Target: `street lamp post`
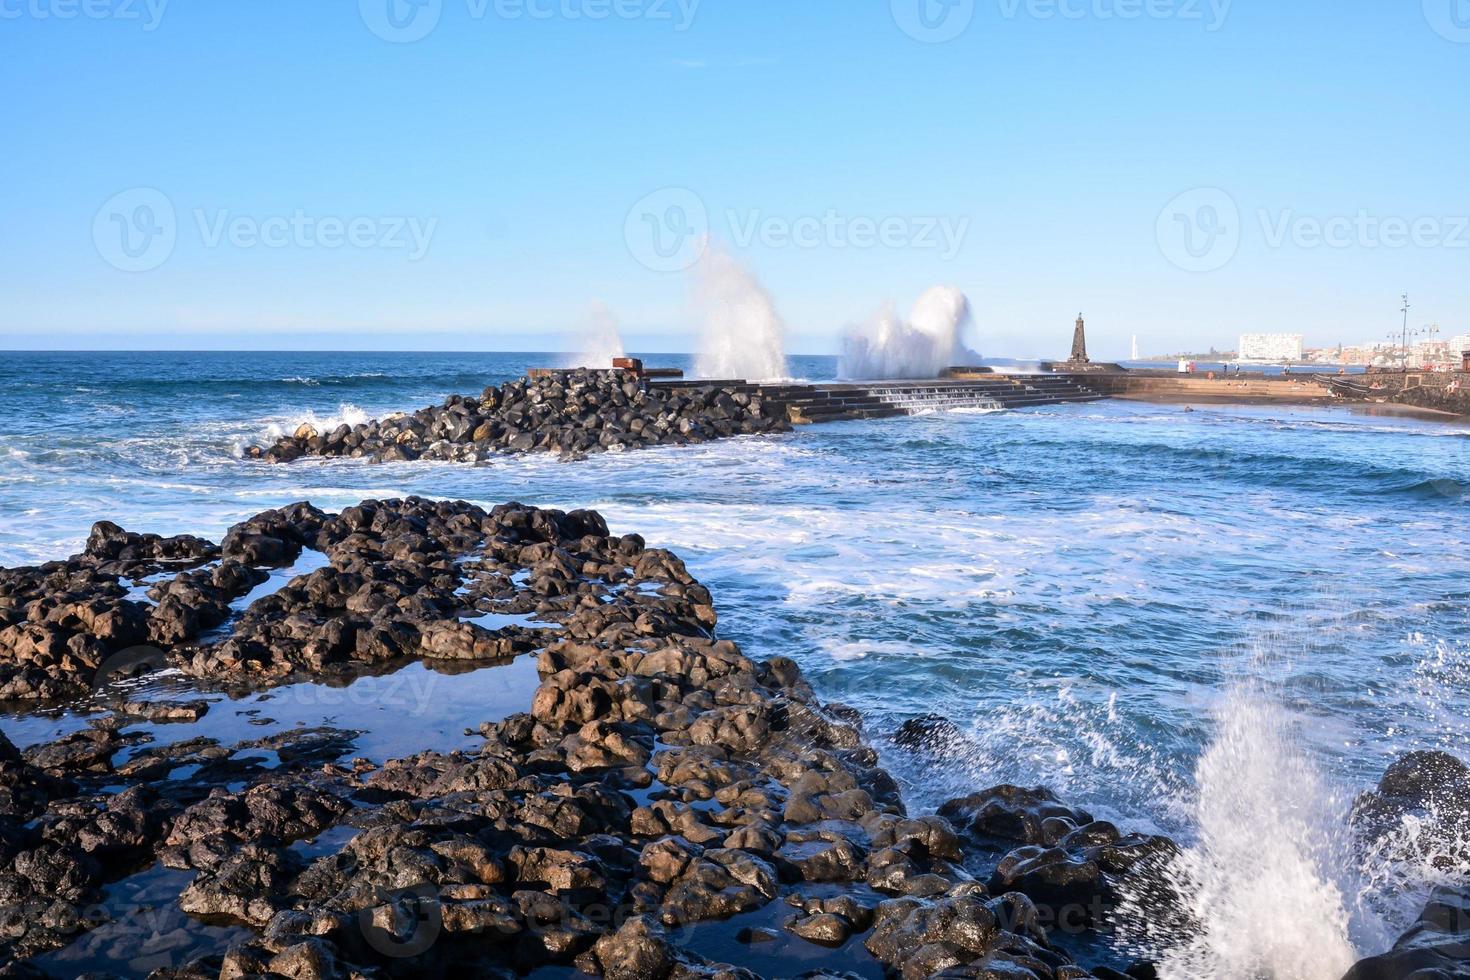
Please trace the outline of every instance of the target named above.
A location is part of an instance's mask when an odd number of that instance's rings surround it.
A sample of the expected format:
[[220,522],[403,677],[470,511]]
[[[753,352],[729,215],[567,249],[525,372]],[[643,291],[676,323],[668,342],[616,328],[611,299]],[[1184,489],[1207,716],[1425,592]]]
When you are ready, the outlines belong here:
[[1403,373],[1407,373],[1408,367],[1408,349],[1407,345],[1408,339],[1408,333],[1407,322],[1408,314],[1411,308],[1409,301],[1409,295],[1406,293],[1402,295],[1403,306],[1402,309],[1403,316],[1402,337],[1401,349],[1402,353],[1402,369]]

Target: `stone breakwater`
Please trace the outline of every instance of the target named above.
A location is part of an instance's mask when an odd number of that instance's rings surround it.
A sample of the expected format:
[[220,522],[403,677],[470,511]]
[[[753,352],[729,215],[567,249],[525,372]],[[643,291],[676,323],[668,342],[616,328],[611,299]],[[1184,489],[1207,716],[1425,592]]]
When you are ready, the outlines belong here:
[[[674,554],[610,532],[598,514],[414,500],[368,501],[332,515],[304,503],[258,515],[231,529],[220,543],[133,533],[102,523],[77,557],[0,574],[0,659],[7,698],[95,713],[88,728],[22,750],[0,736],[0,976],[73,976],[99,955],[150,977],[602,976],[624,980],[706,977],[972,977],[996,980],[1142,980],[1155,974],[1145,962],[1122,971],[1075,962],[1063,943],[1105,928],[1124,888],[1151,882],[1160,916],[1172,914],[1165,867],[1177,850],[1167,839],[1126,833],[1038,789],[997,786],[948,803],[935,815],[910,815],[851,708],[821,701],[789,658],[755,661],[717,634],[713,600]],[[195,694],[388,671],[419,661],[450,673],[486,669],[534,657],[539,684],[523,710],[479,725],[473,748],[374,761],[353,757],[356,732],[320,726],[230,745],[203,736],[157,745],[139,719],[190,724],[210,708],[204,699],[141,701],[114,678],[167,669],[190,679]],[[1456,897],[1439,894],[1399,951],[1363,965],[1354,980],[1386,980],[1455,961]],[[1385,816],[1465,773],[1453,760],[1433,756],[1386,776],[1374,812]],[[118,931],[118,894],[151,881],[153,927]],[[907,725],[900,742],[926,752],[951,734],[941,719]],[[311,569],[280,582],[280,570]]]
[[730,388],[660,389],[626,371],[578,369],[523,379],[485,389],[478,397],[452,396],[443,404],[354,426],[343,424],[326,433],[306,424],[268,448],[252,447],[247,454],[273,462],[288,462],[304,456],[366,457],[376,461],[424,459],[476,462],[498,455],[546,451],[572,457],[593,453],[696,443],[739,435],[789,431],[785,410],[767,406],[759,395]]

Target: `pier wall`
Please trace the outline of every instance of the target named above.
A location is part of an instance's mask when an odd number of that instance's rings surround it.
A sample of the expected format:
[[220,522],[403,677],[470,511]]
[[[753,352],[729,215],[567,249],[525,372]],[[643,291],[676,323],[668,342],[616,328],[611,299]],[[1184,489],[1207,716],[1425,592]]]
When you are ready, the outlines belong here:
[[1463,372],[1412,372],[1376,372],[1366,376],[1365,380],[1382,389],[1393,403],[1434,411],[1470,416],[1470,374]]
[[1229,376],[1221,375],[1212,379],[1201,375],[1181,376],[1129,373],[1090,374],[1077,379],[1107,396],[1121,399],[1168,402],[1288,404],[1326,402],[1334,397],[1330,387],[1309,377],[1297,378],[1277,378]]

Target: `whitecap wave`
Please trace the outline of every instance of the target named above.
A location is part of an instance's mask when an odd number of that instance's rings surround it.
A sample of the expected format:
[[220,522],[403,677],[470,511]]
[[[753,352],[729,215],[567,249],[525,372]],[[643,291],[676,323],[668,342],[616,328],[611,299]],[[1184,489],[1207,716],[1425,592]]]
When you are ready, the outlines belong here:
[[264,426],[251,438],[234,442],[235,455],[242,455],[244,450],[251,446],[269,446],[285,436],[292,435],[303,425],[308,425],[322,433],[329,432],[344,424],[355,427],[369,421],[369,414],[359,407],[349,403],[341,403],[336,413],[321,415],[311,410],[299,415],[266,420]]

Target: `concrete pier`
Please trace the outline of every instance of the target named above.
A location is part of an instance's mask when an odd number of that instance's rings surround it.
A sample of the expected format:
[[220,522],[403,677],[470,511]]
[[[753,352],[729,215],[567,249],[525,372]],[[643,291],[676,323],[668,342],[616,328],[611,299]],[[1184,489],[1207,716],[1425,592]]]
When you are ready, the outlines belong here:
[[1205,404],[1251,403],[1258,404],[1311,404],[1329,401],[1334,397],[1332,387],[1321,377],[1310,375],[1296,377],[1220,374],[1213,378],[1201,374],[1182,375],[1163,372],[1119,371],[1088,375],[1085,383],[1109,397],[1131,400]]
[[730,388],[760,397],[768,403],[782,407],[793,424],[808,424],[844,420],[889,417],[963,408],[999,410],[1098,400],[1106,395],[1072,377],[1060,375],[1016,375],[988,374],[960,380],[949,379],[801,384],[759,384],[742,381],[651,382],[656,386],[678,391],[712,387]]

